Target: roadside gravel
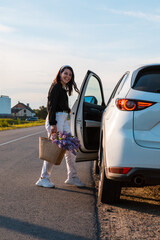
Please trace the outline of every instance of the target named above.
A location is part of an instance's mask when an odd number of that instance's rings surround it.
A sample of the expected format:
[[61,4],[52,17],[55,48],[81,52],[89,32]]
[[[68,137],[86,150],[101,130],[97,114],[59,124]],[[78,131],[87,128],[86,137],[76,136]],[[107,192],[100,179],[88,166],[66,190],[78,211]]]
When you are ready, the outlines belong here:
[[[115,205],[107,204],[97,204],[98,212],[98,217],[100,224],[100,240],[145,240],[145,239],[150,240],[160,240],[160,186],[152,186],[154,187],[134,188],[122,188],[122,192],[121,197],[119,203]],[[95,183],[96,189],[96,194],[98,191],[98,177],[94,176]]]

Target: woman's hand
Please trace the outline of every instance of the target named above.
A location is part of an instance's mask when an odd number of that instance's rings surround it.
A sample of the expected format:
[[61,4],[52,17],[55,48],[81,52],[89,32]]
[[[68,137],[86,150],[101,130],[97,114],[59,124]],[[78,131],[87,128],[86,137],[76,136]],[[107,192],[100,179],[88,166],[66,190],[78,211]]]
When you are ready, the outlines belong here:
[[55,125],[51,125],[51,134],[58,132],[57,131],[57,126]]

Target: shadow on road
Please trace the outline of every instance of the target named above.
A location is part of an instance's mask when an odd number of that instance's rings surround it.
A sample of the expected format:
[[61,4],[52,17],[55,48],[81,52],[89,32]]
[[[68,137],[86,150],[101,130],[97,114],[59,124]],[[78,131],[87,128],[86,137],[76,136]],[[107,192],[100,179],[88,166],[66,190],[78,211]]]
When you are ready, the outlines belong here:
[[80,240],[91,240],[90,238],[86,238],[79,236],[59,231],[49,228],[33,224],[27,222],[12,218],[3,216],[0,216],[0,228],[4,228],[21,234],[31,236],[37,238],[35,239],[52,240],[62,239],[69,240],[73,239]]
[[[69,192],[73,193],[77,193],[87,195],[93,196],[94,195],[94,188],[88,187],[82,187],[84,188],[80,187],[79,188],[77,187],[75,188],[79,189],[79,190],[75,190],[71,187],[73,189],[69,189],[56,187],[56,190]],[[84,191],[85,190],[87,190],[88,192],[88,190],[93,192],[93,193],[85,192]],[[84,190],[82,191],[80,191],[80,190]]]

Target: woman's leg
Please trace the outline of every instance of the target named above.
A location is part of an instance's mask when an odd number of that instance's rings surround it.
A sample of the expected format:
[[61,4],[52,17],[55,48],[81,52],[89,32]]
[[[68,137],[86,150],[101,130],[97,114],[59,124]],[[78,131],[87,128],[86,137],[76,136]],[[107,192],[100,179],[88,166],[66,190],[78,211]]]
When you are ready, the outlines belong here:
[[[43,161],[43,164],[41,174],[41,178],[45,178],[49,179],[51,176],[51,175],[53,168],[54,164],[50,163],[47,161]],[[47,116],[45,124],[45,127],[47,131],[48,137],[50,136],[51,128],[51,127],[48,120],[48,116]]]
[[[46,161],[43,161],[43,164],[41,172],[41,176],[37,182],[36,183],[37,187],[38,186],[44,187],[51,188],[56,186],[51,182],[49,178],[50,178],[53,167],[53,164],[50,163]],[[49,124],[48,117],[46,118],[45,127],[47,131],[48,135],[48,137],[49,137],[51,129],[50,125]]]
[[[75,167],[74,164],[76,157],[76,156],[69,151],[66,151],[65,156],[67,171],[68,178],[76,177],[77,176],[77,172]],[[69,125],[67,121],[67,117],[68,115],[69,114],[65,113],[65,119],[64,123],[63,130],[69,133],[71,132],[70,129]]]
[[[80,180],[77,175],[77,171],[76,170],[74,162],[75,163],[76,156],[69,151],[66,151],[65,157],[67,170],[67,174],[68,176],[66,181],[65,182],[66,184],[75,185],[81,187],[85,186],[86,185],[82,182]],[[66,118],[64,122],[63,130],[69,133],[70,132],[71,132],[68,122],[67,123],[67,118],[68,114],[66,114]]]

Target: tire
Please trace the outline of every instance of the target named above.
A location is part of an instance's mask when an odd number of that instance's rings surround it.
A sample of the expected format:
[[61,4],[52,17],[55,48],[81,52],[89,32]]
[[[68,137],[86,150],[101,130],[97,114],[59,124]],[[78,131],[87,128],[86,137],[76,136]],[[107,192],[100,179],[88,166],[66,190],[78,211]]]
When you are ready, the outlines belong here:
[[100,161],[99,159],[94,161],[93,170],[93,174],[95,174],[99,175],[100,173],[100,169],[99,164],[101,164],[103,156],[102,142],[102,138],[103,134],[101,132],[101,135],[100,148],[98,154],[100,158]]
[[105,170],[104,161],[102,163],[100,177],[99,183],[98,196],[98,202],[107,203],[115,203],[119,201],[121,192],[121,186],[119,182],[113,181],[109,179],[106,178]]
[[99,171],[98,160],[95,160],[93,166],[93,174],[99,174]]

